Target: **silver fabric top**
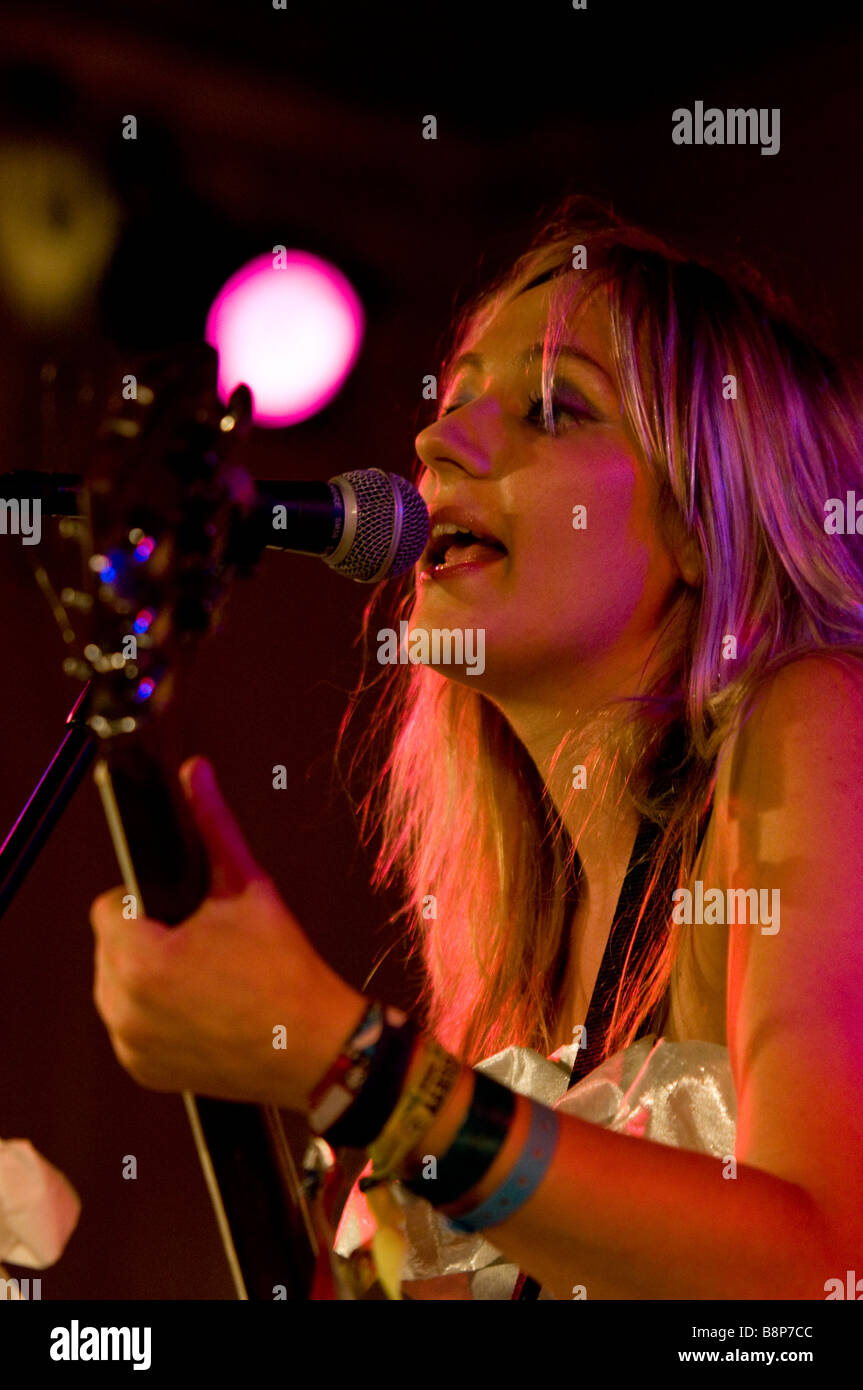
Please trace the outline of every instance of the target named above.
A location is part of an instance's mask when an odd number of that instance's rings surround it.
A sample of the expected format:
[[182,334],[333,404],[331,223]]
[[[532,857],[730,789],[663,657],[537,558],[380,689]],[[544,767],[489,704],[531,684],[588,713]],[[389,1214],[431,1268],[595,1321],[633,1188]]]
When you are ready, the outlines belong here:
[[[737,1105],[727,1046],[699,1041],[669,1041],[650,1034],[606,1060],[574,1086],[567,1088],[578,1044],[564,1046],[547,1058],[532,1050],[512,1046],[477,1064],[477,1069],[511,1089],[559,1110],[612,1130],[721,1158],[734,1153]],[[409,1251],[404,1280],[423,1280],[467,1272],[472,1299],[510,1299],[519,1269],[481,1235],[467,1235],[451,1230],[445,1220],[427,1202],[395,1185],[392,1190],[405,1212]],[[345,1257],[372,1236],[376,1224],[355,1182],[342,1214],[334,1245],[335,1253]],[[538,1298],[553,1299],[553,1295],[543,1288]]]

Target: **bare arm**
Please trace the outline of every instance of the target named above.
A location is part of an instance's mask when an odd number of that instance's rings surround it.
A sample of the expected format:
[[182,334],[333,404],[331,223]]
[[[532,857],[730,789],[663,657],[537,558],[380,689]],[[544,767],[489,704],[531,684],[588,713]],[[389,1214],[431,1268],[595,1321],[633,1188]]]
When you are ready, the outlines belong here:
[[[780,889],[780,931],[765,935],[754,923],[731,927],[728,972],[729,1048],[739,1104],[735,1178],[724,1176],[722,1160],[607,1131],[576,1118],[561,1116],[561,1138],[551,1166],[533,1198],[515,1215],[486,1233],[493,1244],[561,1299],[583,1284],[588,1298],[721,1299],[824,1299],[824,1282],[859,1266],[863,1252],[863,1066],[863,797],[856,777],[863,766],[863,677],[821,657],[798,663],[777,676],[739,740],[726,815],[731,826],[727,887]],[[475,1206],[498,1187],[525,1140],[530,1103],[519,1097],[516,1124],[485,1180],[452,1213]],[[442,1113],[413,1156],[443,1153],[460,1125],[468,1095],[467,1073]]]

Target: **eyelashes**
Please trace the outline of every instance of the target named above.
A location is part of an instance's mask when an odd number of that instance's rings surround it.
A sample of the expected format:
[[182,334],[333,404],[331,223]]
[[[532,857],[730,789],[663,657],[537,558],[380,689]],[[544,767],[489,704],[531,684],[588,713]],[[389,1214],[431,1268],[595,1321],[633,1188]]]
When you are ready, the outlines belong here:
[[[566,416],[577,423],[587,423],[596,420],[596,416],[572,401],[566,402],[553,395],[551,403],[552,419],[555,426],[560,417]],[[544,430],[543,413],[542,409],[543,401],[542,396],[531,394],[528,399],[529,408],[525,416],[527,422]],[[437,421],[442,419],[467,403],[457,401],[446,407],[437,417]]]
[[[596,418],[587,411],[571,403],[567,404],[553,396],[551,402],[552,421],[556,425],[559,416],[565,415],[578,422],[585,422]],[[543,400],[541,395],[531,395],[529,399],[530,409],[526,417],[529,422],[538,424],[543,421],[540,427],[544,429],[543,412],[542,414]],[[536,414],[537,420],[533,421]]]

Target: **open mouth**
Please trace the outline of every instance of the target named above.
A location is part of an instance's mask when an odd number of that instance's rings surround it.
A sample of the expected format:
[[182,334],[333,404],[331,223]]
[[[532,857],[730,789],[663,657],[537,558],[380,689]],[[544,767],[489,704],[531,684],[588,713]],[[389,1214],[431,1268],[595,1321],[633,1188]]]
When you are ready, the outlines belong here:
[[471,530],[448,523],[438,523],[432,530],[431,538],[421,562],[423,572],[432,572],[470,563],[488,563],[508,553],[506,547],[493,537],[477,534]]

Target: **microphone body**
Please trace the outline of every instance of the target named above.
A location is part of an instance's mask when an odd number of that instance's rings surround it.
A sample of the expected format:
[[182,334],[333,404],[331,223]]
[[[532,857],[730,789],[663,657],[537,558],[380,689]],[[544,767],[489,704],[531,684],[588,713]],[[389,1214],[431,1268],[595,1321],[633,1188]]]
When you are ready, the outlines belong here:
[[[259,546],[319,557],[335,571],[363,584],[400,575],[414,566],[424,551],[429,532],[428,511],[417,490],[403,477],[377,469],[350,470],[329,481],[256,481],[257,503],[250,523]],[[0,475],[0,501],[27,498],[39,502],[42,516],[80,516],[84,480],[77,474],[18,470]]]
[[[343,533],[345,510],[342,492],[332,482],[314,481],[291,483],[272,481],[256,481],[260,525],[267,530],[266,547],[323,557],[335,550]],[[276,508],[281,509],[281,516],[276,513]]]

